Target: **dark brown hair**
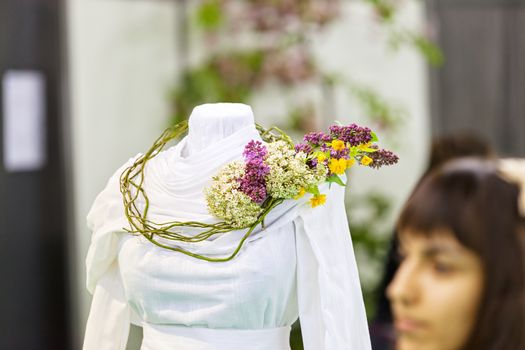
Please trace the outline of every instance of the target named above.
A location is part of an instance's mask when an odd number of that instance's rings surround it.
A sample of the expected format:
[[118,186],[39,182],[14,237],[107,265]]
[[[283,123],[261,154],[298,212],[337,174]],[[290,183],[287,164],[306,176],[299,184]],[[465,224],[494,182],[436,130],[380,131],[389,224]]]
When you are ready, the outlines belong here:
[[459,132],[445,135],[433,138],[430,151],[426,174],[440,166],[448,161],[461,157],[477,157],[490,158],[494,157],[495,153],[490,145],[481,135],[466,131],[461,131]]
[[502,179],[498,174],[497,162],[470,158],[466,158],[451,162],[433,172],[419,184],[405,206],[398,222],[398,233],[403,234],[409,232],[424,235],[432,235],[445,230],[452,233],[460,243],[477,254],[482,263],[484,271],[484,286],[476,323],[463,350],[512,350],[525,349],[525,220],[519,213],[518,205],[519,187]]

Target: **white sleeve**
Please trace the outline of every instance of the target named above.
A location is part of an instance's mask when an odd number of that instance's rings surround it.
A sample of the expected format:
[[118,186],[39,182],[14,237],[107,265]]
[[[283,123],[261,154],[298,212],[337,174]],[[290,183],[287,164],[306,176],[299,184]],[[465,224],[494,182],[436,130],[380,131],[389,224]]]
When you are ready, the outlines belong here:
[[324,205],[313,208],[304,208],[296,219],[297,280],[299,312],[304,346],[304,350],[370,350],[371,346],[368,327],[362,294],[344,203],[344,187],[333,184],[330,190],[321,191],[327,194],[327,201]]
[[105,188],[96,198],[87,217],[87,223],[92,233],[91,242],[86,259],[86,284],[88,290],[93,296],[84,339],[83,350],[122,350],[126,348],[131,318],[135,316],[128,306],[125,296],[117,258],[120,240],[125,233],[123,228],[128,226],[124,213],[122,196],[120,192],[120,175],[125,168],[133,163],[136,157],[131,159],[119,169],[115,173],[108,182]]
[[129,332],[130,322],[130,311],[124,296],[122,285],[119,274],[117,262],[115,261],[97,283],[94,291],[84,339],[83,350],[122,350],[126,349]]

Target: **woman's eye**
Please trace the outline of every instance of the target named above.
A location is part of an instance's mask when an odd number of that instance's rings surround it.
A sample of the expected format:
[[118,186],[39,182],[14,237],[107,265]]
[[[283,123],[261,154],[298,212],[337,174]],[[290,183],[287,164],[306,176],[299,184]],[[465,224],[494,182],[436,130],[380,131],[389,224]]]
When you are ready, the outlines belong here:
[[437,273],[444,274],[448,274],[452,272],[453,272],[454,269],[453,266],[447,263],[436,262],[433,264],[433,268]]

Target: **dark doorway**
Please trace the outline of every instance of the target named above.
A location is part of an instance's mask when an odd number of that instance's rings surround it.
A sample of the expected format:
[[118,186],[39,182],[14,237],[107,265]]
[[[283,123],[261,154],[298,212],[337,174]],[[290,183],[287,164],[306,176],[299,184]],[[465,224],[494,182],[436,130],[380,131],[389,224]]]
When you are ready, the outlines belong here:
[[2,279],[0,290],[0,349],[71,349],[70,330],[68,326],[69,309],[66,256],[65,178],[63,144],[64,98],[62,93],[65,68],[63,56],[63,0],[1,0],[0,5],[0,76],[4,82],[11,73],[27,73],[40,75],[42,85],[42,145],[43,162],[33,167],[29,166],[24,169],[12,169],[6,166],[7,150],[20,144],[6,145],[7,120],[16,121],[16,113],[8,117],[6,111],[6,97],[8,93],[3,85],[0,102],[0,181],[0,275]]

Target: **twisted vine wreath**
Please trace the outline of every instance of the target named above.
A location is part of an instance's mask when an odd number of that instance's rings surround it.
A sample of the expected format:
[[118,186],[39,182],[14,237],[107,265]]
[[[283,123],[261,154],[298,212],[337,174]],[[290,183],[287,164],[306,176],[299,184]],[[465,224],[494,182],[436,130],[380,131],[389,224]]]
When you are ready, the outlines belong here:
[[[148,219],[149,199],[144,187],[146,163],[160,153],[169,142],[182,136],[188,129],[188,121],[183,121],[165,130],[148,151],[142,155],[130,166],[123,171],[120,178],[120,191],[123,196],[124,211],[131,228],[124,228],[125,231],[131,234],[141,235],[149,241],[159,247],[184,254],[199,259],[211,262],[225,262],[233,259],[239,252],[247,238],[252,234],[256,227],[260,224],[264,227],[264,219],[269,212],[284,201],[284,199],[277,199],[270,196],[265,200],[261,206],[263,210],[258,217],[257,221],[250,225],[242,228],[235,227],[223,221],[210,224],[194,221],[173,221],[158,223]],[[204,241],[212,236],[233,231],[240,229],[248,229],[233,252],[227,257],[211,257],[194,253],[183,248],[169,245],[158,240],[160,238],[166,240],[193,243]],[[263,141],[268,143],[283,140],[293,148],[294,145],[290,137],[277,127],[267,129],[257,124],[256,127]],[[193,236],[189,236],[176,231],[176,228],[184,228],[182,227],[201,229],[201,232]],[[142,200],[144,204],[144,210],[140,210],[138,204]]]

